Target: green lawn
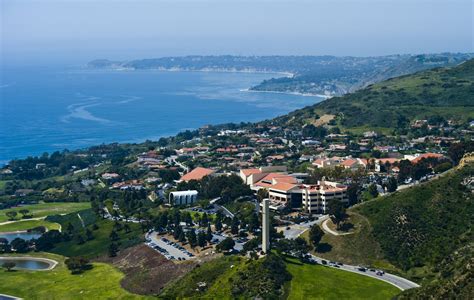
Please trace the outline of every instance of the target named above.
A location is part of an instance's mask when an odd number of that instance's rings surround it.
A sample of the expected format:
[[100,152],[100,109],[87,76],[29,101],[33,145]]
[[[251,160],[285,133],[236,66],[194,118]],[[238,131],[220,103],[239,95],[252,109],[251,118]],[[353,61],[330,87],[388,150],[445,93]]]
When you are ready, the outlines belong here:
[[120,281],[124,275],[120,271],[109,265],[101,263],[94,263],[94,268],[79,275],[71,275],[64,264],[64,257],[48,253],[29,253],[28,256],[35,256],[53,259],[60,263],[51,271],[21,271],[7,272],[0,269],[0,292],[26,299],[132,299],[147,299],[147,297],[132,294],[121,288]]
[[4,214],[9,211],[16,211],[18,214],[17,219],[21,218],[20,210],[24,209],[28,209],[33,218],[42,217],[50,215],[61,214],[65,214],[82,210],[90,208],[90,202],[52,202],[50,203],[44,203],[27,205],[19,207],[8,209],[0,210],[0,222],[8,221],[8,217]]
[[27,221],[20,221],[8,224],[2,225],[0,225],[0,232],[4,232],[21,231],[31,229],[36,227],[43,226],[47,228],[49,230],[54,230],[52,229],[58,230],[60,227],[60,225],[56,223],[50,222],[43,220],[29,220]]
[[[111,241],[109,237],[113,227],[114,222],[106,220],[97,220],[96,224],[100,227],[96,230],[92,230],[92,225],[87,227],[93,232],[94,239],[87,241],[83,244],[79,245],[76,238],[74,238],[70,241],[57,244],[51,251],[51,252],[67,256],[84,256],[90,258],[95,258],[107,253]],[[118,243],[120,248],[125,248],[136,244],[142,241],[144,237],[138,224],[129,223],[132,232],[126,233],[125,230],[118,231],[119,239]],[[85,238],[84,229],[80,228],[78,232]],[[63,232],[67,228],[67,224],[62,224],[63,228]],[[76,223],[75,227],[81,226]]]
[[365,276],[353,273],[319,265],[304,264],[293,258],[287,258],[287,268],[293,277],[288,286],[288,300],[318,299],[390,299],[401,292],[399,289],[385,282]]

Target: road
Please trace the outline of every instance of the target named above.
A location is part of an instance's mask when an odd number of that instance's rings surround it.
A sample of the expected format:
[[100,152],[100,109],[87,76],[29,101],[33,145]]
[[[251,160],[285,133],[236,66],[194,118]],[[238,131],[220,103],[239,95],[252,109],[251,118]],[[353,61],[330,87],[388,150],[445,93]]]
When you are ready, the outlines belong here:
[[[293,223],[293,224],[286,226],[282,226],[276,228],[281,230],[283,233],[285,238],[290,239],[295,239],[309,229],[315,224],[320,224],[328,218],[328,215],[322,215],[317,220],[309,222],[305,222],[298,224]],[[285,229],[289,227],[291,229]]]
[[[358,266],[344,265],[337,267],[327,265],[330,267],[335,268],[346,271],[356,273],[362,275],[371,277],[389,283],[403,291],[409,289],[419,287],[419,285],[409,280],[392,274],[386,273],[381,276],[378,275],[374,272],[368,270],[364,271],[366,272],[358,270]],[[322,264],[322,258],[309,254],[317,263]]]

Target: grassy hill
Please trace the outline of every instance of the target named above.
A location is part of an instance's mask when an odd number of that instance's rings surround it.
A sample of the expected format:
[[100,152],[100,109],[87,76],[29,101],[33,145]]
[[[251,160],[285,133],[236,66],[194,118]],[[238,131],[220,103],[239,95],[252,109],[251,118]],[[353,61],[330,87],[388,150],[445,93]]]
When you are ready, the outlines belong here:
[[341,97],[335,97],[314,105],[296,111],[276,119],[278,123],[299,125],[315,121],[318,117],[327,114],[337,116],[336,120],[341,127],[347,129],[360,127],[365,128],[406,128],[413,119],[425,119],[435,115],[441,116],[447,119],[454,119],[460,121],[465,121],[470,118],[474,118],[474,60],[470,60],[452,68],[437,68],[391,79],[371,85],[366,88]]
[[[255,261],[236,256],[225,256],[201,265],[186,275],[165,288],[160,296],[164,298],[188,298],[225,299],[237,298],[248,299],[258,296],[266,299],[389,299],[400,293],[399,289],[387,283],[368,277],[319,265],[303,263],[294,258],[273,256]],[[195,290],[199,282],[207,285],[199,291]]]
[[464,179],[474,174],[474,165],[467,165],[461,169],[456,170],[440,178],[424,184],[410,188],[368,203],[355,209],[368,218],[373,229],[373,234],[380,245],[385,257],[396,266],[406,271],[411,269],[422,268],[432,268],[438,264],[457,249],[465,245],[474,238],[472,230],[474,211],[474,197],[471,191],[462,184]]

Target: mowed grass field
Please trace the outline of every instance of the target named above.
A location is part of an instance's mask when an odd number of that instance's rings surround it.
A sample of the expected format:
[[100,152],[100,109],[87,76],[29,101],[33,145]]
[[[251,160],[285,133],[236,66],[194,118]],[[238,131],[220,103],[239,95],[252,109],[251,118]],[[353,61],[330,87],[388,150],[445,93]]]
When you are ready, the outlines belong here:
[[7,224],[3,225],[0,225],[0,232],[1,232],[23,231],[37,227],[42,226],[46,227],[49,230],[59,230],[61,224],[46,221],[44,220],[27,220],[25,221],[21,221]]
[[287,270],[291,273],[293,277],[291,281],[287,286],[287,295],[289,300],[322,299],[391,299],[402,291],[392,285],[382,281],[365,276],[320,265],[304,264],[297,260],[292,258],[286,258],[287,266]]
[[0,289],[1,293],[19,297],[26,299],[59,299],[63,300],[72,299],[152,299],[147,297],[129,293],[120,286],[120,281],[124,275],[118,270],[110,265],[102,263],[94,263],[93,269],[78,275],[71,275],[64,263],[65,258],[63,256],[47,253],[30,253],[25,256],[34,256],[48,258],[58,261],[59,263],[53,270],[47,271],[27,271],[23,270],[8,272],[0,269]]
[[10,220],[6,215],[7,212],[12,211],[16,211],[18,214],[16,219],[21,219],[22,215],[18,212],[23,209],[28,209],[33,218],[44,217],[49,215],[64,214],[70,213],[90,208],[90,202],[52,202],[50,203],[43,203],[27,205],[6,209],[0,210],[0,223]]

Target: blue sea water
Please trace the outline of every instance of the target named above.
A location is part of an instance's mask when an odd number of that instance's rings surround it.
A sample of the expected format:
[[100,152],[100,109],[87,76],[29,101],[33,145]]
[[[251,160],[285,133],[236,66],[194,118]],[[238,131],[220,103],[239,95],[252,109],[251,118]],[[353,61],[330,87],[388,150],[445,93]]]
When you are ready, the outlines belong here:
[[278,74],[202,72],[132,71],[88,70],[77,68],[50,68],[2,68],[0,87],[0,164],[5,163],[9,160],[58,150],[83,148],[94,145],[113,142],[136,142],[172,135],[186,129],[195,129],[207,124],[248,121],[258,121],[284,114],[293,110],[321,101],[323,98],[284,94],[248,92],[244,90],[264,80],[273,77],[282,77]]

